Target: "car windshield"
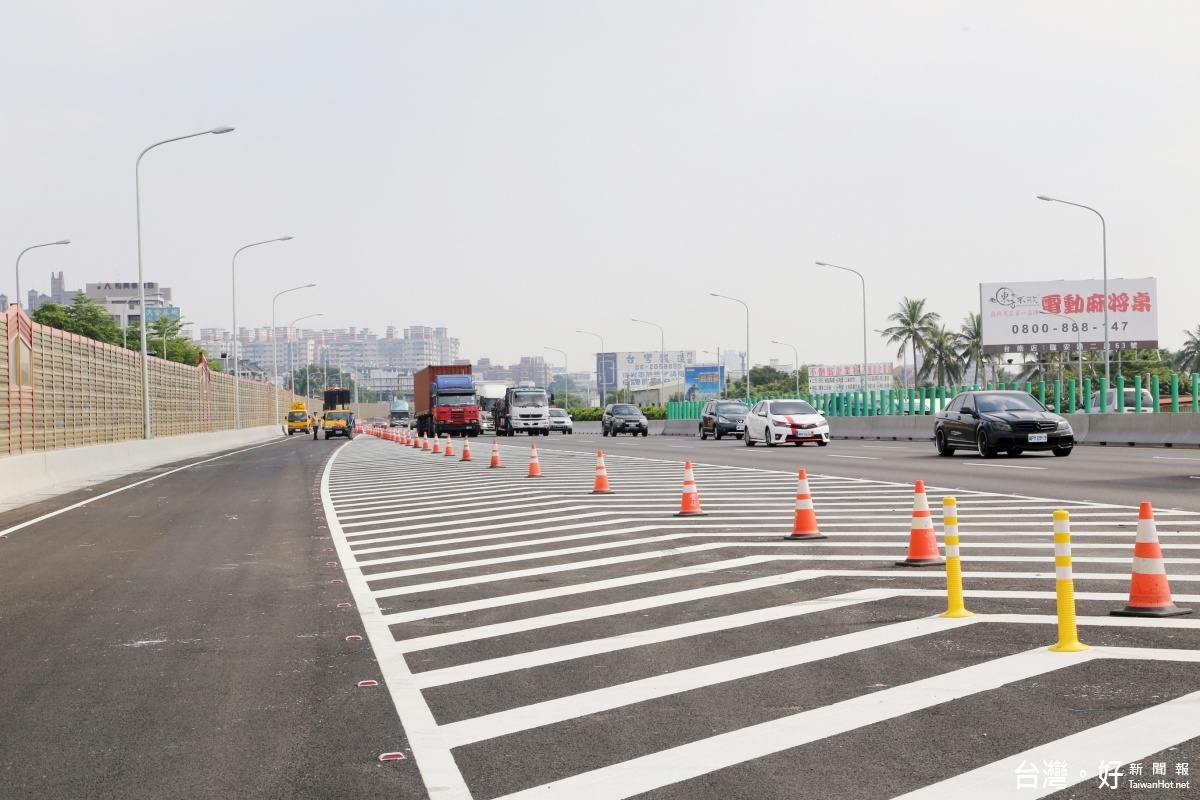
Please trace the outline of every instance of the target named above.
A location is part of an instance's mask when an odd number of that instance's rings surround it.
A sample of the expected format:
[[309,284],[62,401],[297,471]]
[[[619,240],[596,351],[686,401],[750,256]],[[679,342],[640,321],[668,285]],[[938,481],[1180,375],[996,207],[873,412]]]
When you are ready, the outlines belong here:
[[472,406],[476,404],[476,399],[474,394],[463,394],[461,395],[438,395],[437,400],[437,405],[442,406]]
[[770,413],[774,414],[793,415],[812,415],[817,413],[815,409],[805,401],[783,401],[781,402],[774,402],[770,404]]
[[739,403],[724,403],[717,406],[717,414],[738,414],[745,415],[749,413],[749,408],[743,404]]
[[305,421],[307,417],[306,412],[296,411],[292,411],[288,413],[288,421]]
[[639,409],[631,405],[617,405],[613,407],[612,413],[615,415],[640,415],[641,413]]
[[1045,411],[1044,407],[1032,396],[1025,393],[1016,392],[1001,394],[982,394],[976,395],[976,410],[982,413],[1022,410],[1033,411]]
[[548,405],[548,401],[547,394],[543,391],[523,391],[514,393],[513,400],[513,406],[520,408],[544,407]]
[[564,417],[568,416],[565,410],[556,408],[552,408],[549,412],[551,416],[558,417]]
[[345,421],[350,417],[349,412],[343,411],[331,411],[326,413],[325,418],[327,420],[338,420]]

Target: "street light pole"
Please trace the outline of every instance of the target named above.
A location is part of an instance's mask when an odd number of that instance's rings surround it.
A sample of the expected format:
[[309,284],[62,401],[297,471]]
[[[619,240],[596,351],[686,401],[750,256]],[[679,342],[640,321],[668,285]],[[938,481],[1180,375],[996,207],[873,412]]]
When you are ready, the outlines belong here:
[[240,386],[238,348],[238,331],[236,319],[236,258],[239,253],[250,247],[276,242],[291,240],[292,236],[284,236],[273,239],[252,243],[242,247],[234,252],[231,263],[231,299],[233,346],[233,371],[235,383],[235,414],[236,428],[241,429],[240,400]]
[[867,320],[865,279],[862,274],[855,270],[824,262],[815,262],[817,265],[834,268],[853,273],[858,276],[862,284],[862,306],[863,328],[863,369],[860,383],[860,387],[864,394],[864,398],[867,388],[867,375],[868,367],[867,344]]
[[[605,407],[607,397],[604,371],[598,360],[597,364],[598,368],[598,380],[600,391],[600,408]],[[600,355],[604,355],[605,349],[603,337],[600,334],[579,330],[575,332],[596,337],[600,340]]]
[[1106,386],[1111,387],[1109,353],[1109,320],[1108,316],[1109,300],[1107,272],[1106,237],[1106,224],[1103,216],[1095,209],[1085,205],[1041,195],[1037,199],[1050,202],[1057,202],[1085,209],[1093,212],[1100,218],[1102,230],[1103,295],[1104,333],[1104,377]]
[[[306,285],[294,287],[280,292],[275,295],[272,301],[271,328],[271,335],[273,351],[273,374],[275,382],[279,384],[280,378],[278,370],[277,331],[275,323],[275,317],[276,301],[283,294],[302,289],[315,287],[316,283],[311,283]],[[276,425],[280,424],[280,419],[279,404],[278,400],[280,387],[276,385],[275,420]]]
[[[292,321],[288,327],[289,335],[288,356],[291,391],[294,397],[295,392],[294,379],[294,369],[292,361],[292,347],[290,343],[290,332],[295,326],[297,322],[307,319],[319,316],[323,316],[323,312],[320,312],[300,317]],[[311,376],[306,369],[305,392],[306,399],[308,395],[311,387],[309,385]]]
[[15,269],[16,292],[15,299],[17,304],[24,307],[20,292],[19,268],[21,257],[30,250],[42,247],[58,245],[66,245],[72,243],[67,239],[35,245],[26,248],[19,253],[16,260]]
[[750,400],[752,396],[751,392],[750,365],[749,346],[750,348],[750,333],[749,310],[748,305],[743,301],[736,298],[714,293],[710,293],[711,296],[727,299],[740,303],[744,306],[746,314],[746,355],[745,359],[746,375],[746,392],[747,400]]
[[799,399],[799,361],[797,348],[790,344],[778,341],[771,340],[772,343],[793,348],[795,363],[796,386],[795,393]]
[[665,409],[664,392],[664,384],[665,376],[662,370],[662,359],[665,354],[665,334],[661,326],[652,322],[636,319],[632,319],[634,322],[651,325],[660,329],[660,360],[659,364],[660,372],[659,379],[660,393],[660,407]]
[[564,359],[564,397],[563,408],[566,409],[569,407],[569,381],[570,383],[568,358],[566,352],[557,348],[545,346],[544,349],[555,351],[563,355]]
[[152,144],[140,153],[135,163],[135,213],[136,221],[139,301],[141,310],[140,333],[144,430],[146,439],[153,438],[149,386],[148,354],[145,313],[145,285],[143,271],[140,214],[140,162],[148,151],[164,144],[208,134],[222,134],[234,131],[233,127],[223,126],[209,130],[165,140]]

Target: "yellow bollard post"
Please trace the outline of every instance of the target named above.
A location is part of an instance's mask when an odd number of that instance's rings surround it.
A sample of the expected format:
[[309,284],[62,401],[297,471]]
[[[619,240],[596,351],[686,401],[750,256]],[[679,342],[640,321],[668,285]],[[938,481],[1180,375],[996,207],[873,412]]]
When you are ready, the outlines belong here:
[[948,610],[940,616],[944,618],[961,618],[973,616],[973,613],[966,609],[964,599],[959,544],[956,498],[948,496],[943,498],[943,525],[947,576]]
[[1071,560],[1069,513],[1060,509],[1054,512],[1054,530],[1058,626],[1059,640],[1048,649],[1055,652],[1078,652],[1090,649],[1078,639]]

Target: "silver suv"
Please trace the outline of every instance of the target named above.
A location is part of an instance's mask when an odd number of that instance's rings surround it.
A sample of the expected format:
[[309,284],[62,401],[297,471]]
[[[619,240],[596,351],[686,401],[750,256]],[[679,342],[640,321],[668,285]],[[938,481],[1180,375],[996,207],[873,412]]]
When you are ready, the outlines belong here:
[[639,408],[630,404],[610,404],[605,407],[601,422],[603,436],[616,435],[623,432],[635,435],[639,433],[643,436],[648,436],[648,420]]

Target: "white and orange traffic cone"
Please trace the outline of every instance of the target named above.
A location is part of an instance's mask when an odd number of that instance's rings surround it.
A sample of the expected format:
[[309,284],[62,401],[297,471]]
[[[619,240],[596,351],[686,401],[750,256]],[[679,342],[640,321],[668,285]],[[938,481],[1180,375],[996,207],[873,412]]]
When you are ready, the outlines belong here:
[[433,437],[432,448],[431,452],[434,454],[441,454],[442,450],[441,451],[440,439],[435,433]]
[[419,434],[415,433],[411,433],[409,444],[413,448],[419,448],[420,444],[419,439],[420,439]]
[[541,473],[540,464],[538,458],[536,444],[531,444],[531,451],[529,467],[527,477],[540,477]]
[[691,462],[686,460],[684,471],[684,483],[681,501],[681,510],[674,516],[688,516],[705,515],[701,508]]
[[1118,616],[1154,617],[1176,616],[1191,613],[1192,609],[1178,607],[1173,603],[1165,570],[1165,565],[1156,531],[1156,527],[1151,504],[1143,501],[1140,506],[1138,524],[1135,541],[1129,602],[1123,610],[1114,610],[1109,613]]
[[469,437],[464,437],[463,448],[462,454],[460,460],[463,461],[471,461],[472,459],[469,444]]
[[421,446],[422,451],[427,452],[431,452],[431,447],[428,435],[422,435]]
[[489,468],[502,468],[501,459],[497,440],[493,440],[493,444]]
[[798,483],[793,528],[793,532],[785,540],[796,541],[826,539],[827,537],[820,533],[805,469],[800,469],[798,475]]
[[602,451],[597,451],[597,461],[594,488],[591,494],[604,493],[612,493],[608,480],[604,459]]
[[918,480],[915,484],[911,531],[907,558],[903,561],[895,562],[897,566],[919,567],[924,566],[940,566],[944,564],[939,550],[923,481]]
[[444,452],[444,456],[451,457],[455,454],[452,446],[452,440],[449,434],[446,434],[446,443]]

